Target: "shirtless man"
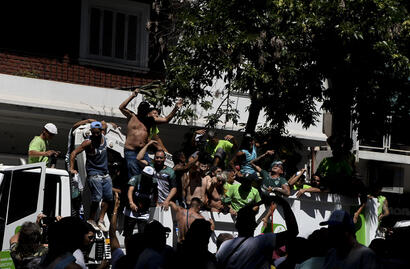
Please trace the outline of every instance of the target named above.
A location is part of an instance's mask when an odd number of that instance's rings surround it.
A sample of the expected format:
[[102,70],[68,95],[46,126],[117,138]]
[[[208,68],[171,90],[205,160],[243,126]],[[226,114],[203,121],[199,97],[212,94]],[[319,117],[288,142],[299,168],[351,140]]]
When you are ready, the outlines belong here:
[[205,205],[207,201],[206,190],[208,181],[211,181],[211,177],[206,174],[209,169],[209,165],[207,160],[205,156],[199,156],[198,160],[194,166],[186,173],[182,177],[183,196],[189,207],[189,202],[195,197],[199,198]]
[[188,230],[193,221],[197,219],[204,219],[204,218],[200,213],[200,209],[202,206],[202,202],[199,198],[195,197],[190,201],[191,208],[187,209],[177,205],[173,202],[171,200],[170,205],[172,209],[175,213],[178,226],[178,243],[182,242],[185,238],[186,233]]
[[220,172],[215,175],[207,184],[208,208],[209,207],[211,211],[218,212],[222,212],[224,208],[224,204],[222,203],[222,199],[224,195],[224,185],[227,180],[228,174],[230,172]]
[[[119,107],[120,111],[127,117],[127,130],[126,141],[124,147],[124,153],[127,163],[129,179],[133,176],[141,174],[141,169],[137,163],[136,160],[138,153],[148,142],[150,129],[157,124],[166,123],[170,121],[177,111],[182,105],[182,100],[178,101],[173,111],[165,118],[159,117],[154,117],[153,115],[149,115],[150,109],[150,105],[146,102],[142,102],[139,104],[137,114],[126,108],[130,101],[134,99],[139,93],[138,87]],[[144,157],[145,160],[149,161],[147,153]]]

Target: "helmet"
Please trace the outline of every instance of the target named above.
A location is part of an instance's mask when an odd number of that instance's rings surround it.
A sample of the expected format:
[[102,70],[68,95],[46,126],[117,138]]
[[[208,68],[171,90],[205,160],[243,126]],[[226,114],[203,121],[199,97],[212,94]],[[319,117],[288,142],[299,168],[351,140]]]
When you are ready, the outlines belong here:
[[52,123],[46,123],[48,124],[44,125],[44,129],[48,131],[50,133],[54,135],[58,134],[57,127]]

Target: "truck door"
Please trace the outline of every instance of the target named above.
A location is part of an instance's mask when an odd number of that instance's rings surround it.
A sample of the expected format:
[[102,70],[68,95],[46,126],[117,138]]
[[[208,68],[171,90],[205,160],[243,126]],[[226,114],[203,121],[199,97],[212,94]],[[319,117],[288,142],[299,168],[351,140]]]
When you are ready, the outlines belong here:
[[44,163],[37,163],[35,164],[24,165],[7,168],[1,172],[3,178],[0,182],[0,242],[3,250],[5,249],[9,249],[9,240],[11,236],[15,234],[17,228],[27,221],[36,222],[36,216],[41,212],[43,205],[42,193],[44,188],[45,174],[46,168]]

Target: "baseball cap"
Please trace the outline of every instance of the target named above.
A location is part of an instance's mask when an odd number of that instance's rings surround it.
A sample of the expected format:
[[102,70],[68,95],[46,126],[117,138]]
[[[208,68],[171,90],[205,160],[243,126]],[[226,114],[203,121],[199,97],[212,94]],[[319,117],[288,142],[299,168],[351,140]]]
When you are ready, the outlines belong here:
[[98,121],[95,121],[91,123],[91,129],[95,129],[94,128],[98,129],[102,129],[102,123]]
[[354,225],[353,220],[348,212],[347,212],[343,210],[335,210],[331,215],[328,220],[320,223],[321,226],[327,225],[330,227],[336,227],[334,226],[350,228],[354,229]]
[[272,163],[270,167],[271,168],[275,166],[278,166],[279,165],[283,167],[283,162],[281,161],[276,161],[272,162]]
[[146,225],[144,229],[144,234],[157,234],[161,232],[167,233],[171,232],[171,229],[168,227],[164,227],[160,222],[156,220],[153,220],[147,224]]
[[143,170],[142,171],[143,174],[149,176],[153,176],[154,174],[154,168],[150,166],[145,166]]
[[44,129],[45,129],[50,133],[55,135],[58,134],[58,131],[56,126],[52,123],[48,123],[44,125]]

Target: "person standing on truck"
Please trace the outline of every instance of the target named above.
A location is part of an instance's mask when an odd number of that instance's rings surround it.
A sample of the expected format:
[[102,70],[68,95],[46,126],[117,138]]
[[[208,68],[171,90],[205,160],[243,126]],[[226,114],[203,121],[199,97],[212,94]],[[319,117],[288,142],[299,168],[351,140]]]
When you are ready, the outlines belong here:
[[[97,121],[91,122],[91,136],[72,152],[70,158],[70,173],[75,174],[79,173],[74,169],[73,169],[76,156],[80,153],[84,151],[86,152],[86,167],[87,177],[91,194],[91,201],[90,214],[87,222],[91,224],[95,229],[99,229],[105,232],[109,231],[103,220],[109,205],[113,199],[112,188],[112,181],[108,171],[107,144],[106,140],[102,132],[103,127],[101,122]],[[102,200],[98,223],[95,222],[95,216],[101,200]]]
[[[119,107],[120,111],[127,117],[127,130],[126,141],[124,147],[124,155],[127,163],[128,171],[128,177],[130,178],[133,176],[141,174],[141,169],[136,161],[136,157],[140,151],[148,142],[151,128],[155,128],[156,124],[168,123],[175,115],[178,110],[182,105],[182,101],[178,102],[172,112],[166,118],[158,117],[154,117],[154,115],[149,115],[150,110],[150,106],[148,102],[142,102],[139,104],[137,114],[126,108],[130,101],[134,99],[139,93],[138,87]],[[148,154],[146,154],[143,159],[149,162]]]
[[152,163],[149,162],[144,159],[148,147],[153,144],[157,144],[157,141],[152,140],[146,144],[137,155],[137,159],[141,166],[145,168],[147,166],[152,166],[154,169],[153,179],[157,184],[157,189],[158,193],[157,197],[157,205],[162,206],[166,212],[169,208],[170,201],[173,199],[177,192],[177,185],[175,175],[175,173],[173,169],[165,165],[165,152],[159,148],[154,155],[154,159]]
[[41,133],[39,136],[35,136],[31,141],[29,145],[28,158],[28,163],[31,164],[31,163],[44,162],[48,165],[51,165],[52,169],[55,165],[55,158],[61,153],[58,151],[48,149],[48,143],[54,136],[58,134],[57,127],[52,123],[45,124]]

